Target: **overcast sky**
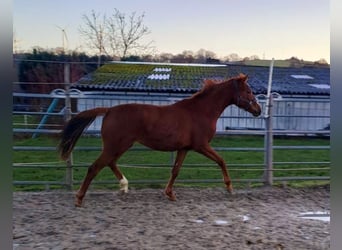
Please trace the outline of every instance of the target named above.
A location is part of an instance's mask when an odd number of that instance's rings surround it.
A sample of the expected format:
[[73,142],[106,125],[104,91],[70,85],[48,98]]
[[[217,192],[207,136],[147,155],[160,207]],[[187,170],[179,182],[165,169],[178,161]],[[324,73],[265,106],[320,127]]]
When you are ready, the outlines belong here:
[[13,0],[13,26],[14,36],[18,40],[17,49],[27,50],[35,46],[46,48],[62,47],[62,32],[57,26],[65,30],[68,38],[68,48],[73,49],[77,48],[86,49],[85,45],[80,36],[78,28],[83,23],[81,15],[90,14],[91,10],[109,15],[113,12],[114,8],[127,14],[135,11],[139,14],[145,13],[144,23],[151,31],[148,39],[153,40],[158,53],[165,52],[175,54],[180,53],[185,50],[197,51],[201,48],[215,52],[218,57],[223,57],[235,52],[241,57],[257,55],[261,58],[272,59],[285,59],[295,56],[301,59],[315,61],[323,58],[330,62],[330,25],[329,0],[280,0],[275,1],[265,0],[174,0],[170,1],[154,0],[54,0]]

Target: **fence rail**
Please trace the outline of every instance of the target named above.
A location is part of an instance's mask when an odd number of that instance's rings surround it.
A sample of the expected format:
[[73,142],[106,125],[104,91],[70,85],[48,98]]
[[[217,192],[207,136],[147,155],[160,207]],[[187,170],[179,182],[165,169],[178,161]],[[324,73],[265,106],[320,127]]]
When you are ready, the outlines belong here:
[[[288,161],[286,162],[272,162],[272,170],[267,170],[264,162],[260,162],[248,164],[229,162],[230,171],[257,171],[264,172],[269,171],[276,172],[285,171],[277,166],[291,166],[303,165],[300,168],[296,167],[287,168],[287,171],[293,171],[304,170],[309,171],[330,170],[330,161]],[[14,180],[12,185],[19,186],[40,185],[48,189],[53,186],[69,187],[81,183],[77,180],[71,180],[72,182],[68,184],[65,180],[59,181],[30,181],[32,180],[22,181]],[[69,167],[63,162],[43,163],[14,163],[13,167],[17,169],[55,169],[57,168],[66,170]],[[318,150],[330,151],[330,146],[323,145],[313,146],[306,146],[291,145],[287,146],[272,146],[272,151],[305,150],[313,151]],[[265,147],[214,147],[214,149],[220,152],[230,151],[231,152],[258,152],[264,155],[266,148]],[[17,152],[23,151],[36,153],[43,152],[55,152],[57,147],[51,146],[13,146],[13,150]],[[300,176],[292,177],[288,176],[278,177],[273,177],[271,182],[276,181],[313,180],[330,180],[329,175],[325,176]],[[127,168],[137,168],[141,167],[156,168],[162,168],[169,169],[172,163],[173,156],[170,152],[170,161],[163,164],[158,163],[152,164],[142,164],[120,165]],[[245,131],[242,130],[238,131],[233,131],[219,132],[216,136],[228,135],[226,134],[251,135],[264,136],[265,131]],[[222,182],[221,178],[216,179],[179,179],[176,183],[218,183]],[[130,184],[160,184],[165,183],[165,179],[156,180],[148,179],[146,180],[130,180]],[[80,151],[85,152],[101,151],[101,146],[75,146],[74,152]],[[250,179],[233,179],[234,182],[249,183],[268,183],[262,174],[260,178]],[[32,134],[38,131],[35,129],[14,129],[14,134],[27,133]],[[216,166],[213,162],[212,164],[184,164],[185,167],[195,167],[202,168]],[[112,181],[94,181],[93,185],[104,185],[117,183],[114,177]],[[60,132],[60,130],[44,129],[38,130],[42,134],[55,134]],[[71,168],[87,168],[91,163],[73,163]],[[138,152],[152,151],[150,149],[143,147],[134,147],[129,151],[140,151]],[[98,131],[87,131],[87,135],[93,135],[98,133]],[[318,131],[323,135],[329,133],[328,131]]]

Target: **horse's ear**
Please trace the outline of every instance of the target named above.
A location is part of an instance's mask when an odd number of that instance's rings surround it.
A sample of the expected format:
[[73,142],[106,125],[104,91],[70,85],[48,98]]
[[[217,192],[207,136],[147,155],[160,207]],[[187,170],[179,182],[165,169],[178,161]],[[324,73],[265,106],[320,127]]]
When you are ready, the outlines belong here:
[[215,82],[211,79],[205,79],[204,82],[204,84],[210,84],[208,85],[212,84],[215,84]]
[[239,77],[242,81],[246,82],[248,78],[248,75],[241,73],[240,72]]
[[205,79],[204,82],[204,87],[206,87],[216,84],[216,82],[214,80],[210,79]]

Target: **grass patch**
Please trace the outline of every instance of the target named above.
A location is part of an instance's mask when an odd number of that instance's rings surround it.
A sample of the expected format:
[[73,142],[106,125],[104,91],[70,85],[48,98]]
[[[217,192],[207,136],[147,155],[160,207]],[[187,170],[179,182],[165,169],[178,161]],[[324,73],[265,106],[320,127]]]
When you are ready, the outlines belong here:
[[[133,149],[142,148],[140,144],[136,144],[119,159],[118,164],[130,183],[146,180],[145,184],[130,184],[132,188],[149,187],[164,187],[170,175],[171,168],[175,153],[148,150],[144,151]],[[60,160],[56,151],[13,151],[13,162],[18,165],[13,169],[13,181],[52,181],[65,182],[66,164]],[[315,176],[329,176],[329,169],[322,169],[329,167],[329,164],[287,164],[287,162],[329,162],[329,150],[306,150],[274,150],[274,162],[279,164],[274,164],[274,177]],[[221,170],[214,162],[195,152],[189,151],[176,182],[180,186],[223,186]],[[263,175],[264,151],[217,151],[227,163],[235,187],[244,187],[248,185],[261,185],[257,183],[243,183],[238,180],[255,179],[260,179]],[[263,148],[264,138],[260,136],[219,136],[214,138],[211,144],[213,147],[240,148]],[[74,165],[73,170],[73,179],[77,182],[81,182],[86,174],[87,168],[98,156],[101,151],[85,151],[75,150],[73,154]],[[274,145],[282,146],[287,145],[316,146],[329,145],[329,140],[322,138],[274,138]],[[57,138],[45,136],[40,136],[34,139],[30,138],[14,138],[14,146],[28,146],[55,147],[58,142]],[[104,168],[95,179],[91,186],[95,188],[118,188],[117,181],[109,168]],[[85,136],[80,138],[76,146],[96,146],[101,147],[101,138]],[[35,190],[46,189],[47,185],[15,185],[13,190]],[[181,180],[215,180],[215,183],[181,183]],[[61,186],[50,184],[48,188],[61,188]],[[112,182],[109,184],[94,184],[100,181]],[[78,188],[79,184],[75,184],[74,188]],[[290,182],[299,185],[295,183],[306,183],[302,182]],[[302,168],[311,168],[306,171]],[[19,167],[19,164],[27,164]]]

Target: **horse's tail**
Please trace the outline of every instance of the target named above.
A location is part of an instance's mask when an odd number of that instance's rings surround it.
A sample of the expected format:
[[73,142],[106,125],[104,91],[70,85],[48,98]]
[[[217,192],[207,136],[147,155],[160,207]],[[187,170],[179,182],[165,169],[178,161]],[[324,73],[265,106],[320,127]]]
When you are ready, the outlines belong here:
[[61,133],[61,140],[58,146],[58,151],[60,155],[61,159],[66,160],[69,156],[75,145],[77,141],[85,129],[87,127],[94,121],[96,117],[100,115],[104,115],[108,110],[108,108],[96,108],[81,112],[68,121]]

